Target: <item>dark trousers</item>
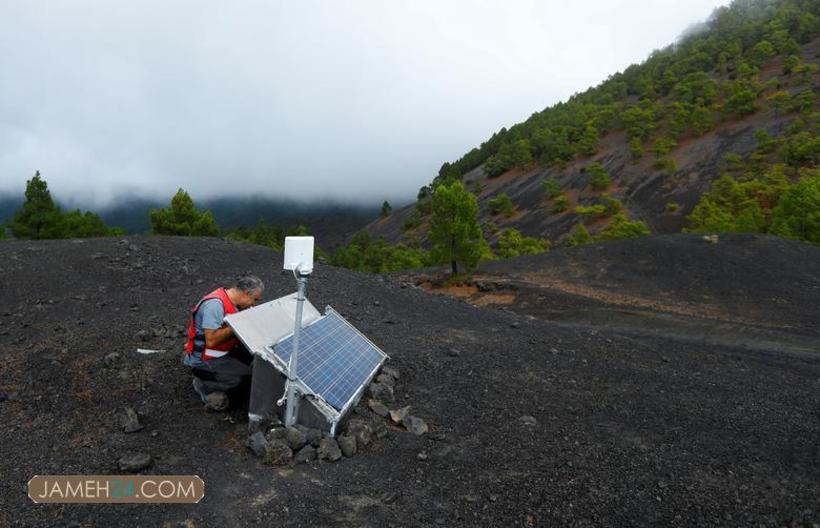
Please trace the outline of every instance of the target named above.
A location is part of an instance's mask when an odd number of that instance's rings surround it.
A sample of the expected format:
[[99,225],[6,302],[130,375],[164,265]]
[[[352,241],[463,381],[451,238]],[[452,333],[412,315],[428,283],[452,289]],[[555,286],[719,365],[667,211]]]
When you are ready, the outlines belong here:
[[251,376],[252,372],[251,366],[246,362],[236,356],[230,354],[220,357],[211,359],[192,369],[193,375],[200,379],[203,387],[206,393],[217,391],[226,392],[233,390],[240,386],[247,377]]
[[283,396],[284,384],[284,376],[268,362],[250,354],[244,347],[233,351],[228,355],[206,361],[202,365],[192,369],[193,375],[200,379],[206,392],[220,391],[225,392],[236,392],[250,384],[249,415],[250,419],[264,419],[275,416],[275,402]]

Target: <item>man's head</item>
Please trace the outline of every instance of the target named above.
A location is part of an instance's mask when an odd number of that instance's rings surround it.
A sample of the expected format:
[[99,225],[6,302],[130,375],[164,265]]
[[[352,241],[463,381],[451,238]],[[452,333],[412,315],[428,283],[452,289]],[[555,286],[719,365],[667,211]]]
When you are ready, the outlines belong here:
[[253,275],[246,275],[239,278],[230,289],[229,295],[235,307],[241,311],[255,305],[261,298],[264,288],[264,284],[261,279]]

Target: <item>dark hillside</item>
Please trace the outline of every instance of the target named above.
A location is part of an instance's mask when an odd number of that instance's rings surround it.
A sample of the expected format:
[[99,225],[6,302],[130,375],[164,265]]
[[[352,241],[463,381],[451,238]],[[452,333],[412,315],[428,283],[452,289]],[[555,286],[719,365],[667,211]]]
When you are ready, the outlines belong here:
[[709,243],[697,235],[671,235],[605,243],[561,250],[539,255],[525,256],[505,262],[489,262],[482,266],[480,272],[530,279],[544,283],[556,281],[588,287],[604,293],[633,295],[637,298],[652,299],[662,311],[664,303],[690,306],[692,313],[780,328],[820,337],[817,319],[820,315],[820,248],[804,243],[758,235],[735,234],[722,236],[716,244]]
[[[0,526],[118,526],[125,521],[134,526],[378,526],[787,526],[820,523],[820,354],[781,354],[653,336],[636,337],[609,330],[550,323],[431,295],[399,281],[318,265],[307,294],[316,306],[334,305],[391,356],[391,365],[401,370],[396,396],[432,425],[431,433],[420,437],[394,429],[354,458],[275,469],[258,462],[242,447],[243,409],[209,415],[197,402],[179,357],[188,309],[204,292],[242,272],[255,272],[267,282],[266,300],[294,290],[293,277],[280,271],[280,255],[265,248],[216,239],[130,237],[117,239],[0,242],[0,348],[0,446]],[[33,505],[26,496],[25,484],[34,474],[118,474],[117,459],[138,450],[153,456],[149,474],[200,474],[205,482],[205,499],[198,505]],[[625,273],[616,255],[596,257],[601,281],[616,280]],[[138,433],[123,434],[119,420],[125,406],[136,408],[146,428]],[[597,266],[579,252],[583,273],[593,273]],[[794,312],[811,307],[798,305],[812,296],[796,294]],[[137,354],[136,347],[166,350],[154,355]],[[651,290],[654,273],[646,272],[644,289]],[[714,296],[733,295],[715,285]],[[779,247],[760,252],[774,257]],[[721,243],[705,251],[722,252]]]

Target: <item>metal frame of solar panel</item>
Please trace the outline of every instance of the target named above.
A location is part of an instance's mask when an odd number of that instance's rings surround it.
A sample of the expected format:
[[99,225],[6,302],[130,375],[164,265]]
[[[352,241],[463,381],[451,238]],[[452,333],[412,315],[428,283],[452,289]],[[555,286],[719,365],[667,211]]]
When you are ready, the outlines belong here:
[[[331,434],[335,434],[335,426],[352,406],[357,403],[362,393],[388,357],[384,352],[328,305],[325,315],[302,329],[300,336],[298,378],[297,383],[302,392],[317,399],[320,407],[328,417],[331,424]],[[269,347],[280,369],[286,372],[292,349],[292,334]]]

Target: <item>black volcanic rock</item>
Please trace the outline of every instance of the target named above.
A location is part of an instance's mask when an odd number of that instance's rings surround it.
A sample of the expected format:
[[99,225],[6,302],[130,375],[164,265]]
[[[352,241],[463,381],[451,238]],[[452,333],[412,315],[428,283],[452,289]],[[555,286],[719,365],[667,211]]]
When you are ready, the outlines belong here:
[[[315,306],[348,310],[348,301],[358,299],[357,326],[391,357],[390,366],[402,371],[391,409],[405,407],[436,428],[422,437],[400,432],[391,424],[381,439],[374,429],[367,447],[338,463],[268,466],[255,459],[246,448],[247,410],[237,395],[235,410],[207,414],[191,386],[191,375],[181,363],[184,336],[163,343],[164,353],[137,355],[140,329],[186,325],[191,308],[203,294],[245,272],[257,273],[266,283],[265,301],[296,291],[292,275],[281,274],[281,253],[217,238],[128,237],[122,246],[118,238],[51,241],[0,241],[0,297],[9,316],[0,317],[0,391],[20,396],[0,402],[0,474],[9,488],[22,490],[34,474],[111,474],[126,453],[151,453],[153,474],[197,474],[205,481],[206,497],[199,504],[108,509],[91,504],[33,505],[24,493],[0,492],[0,526],[122,525],[159,526],[179,518],[200,525],[334,525],[343,522],[352,525],[432,526],[439,517],[447,524],[471,526],[554,525],[810,525],[819,522],[820,466],[815,452],[820,434],[820,358],[815,341],[797,341],[785,352],[759,339],[754,348],[665,335],[663,313],[641,316],[654,323],[655,332],[638,335],[619,325],[536,320],[433,295],[393,281],[317,264],[306,294]],[[820,320],[817,291],[818,247],[766,237],[721,237],[719,243],[688,250],[689,238],[663,237],[556,252],[530,266],[573,270],[573,262],[596,268],[615,293],[626,295],[633,284],[685,301],[704,292],[727,313],[752,315],[754,324],[742,325],[746,335],[816,336],[807,323]],[[159,436],[119,433],[119,406],[137,407]],[[597,305],[555,296],[544,299],[538,309],[589,315]],[[138,245],[145,267],[134,271],[90,255],[124,256],[129,244]],[[692,281],[682,290],[673,287],[690,265]],[[107,367],[104,358],[114,351],[121,356]],[[537,419],[533,426],[517,422],[524,415]],[[380,301],[379,314],[368,313],[374,299]],[[400,324],[381,324],[387,312]],[[88,301],[65,301],[78,294],[88,295]],[[43,301],[41,309],[32,304],[32,292]],[[710,250],[711,260],[695,265]],[[708,327],[713,334],[724,322]]]

